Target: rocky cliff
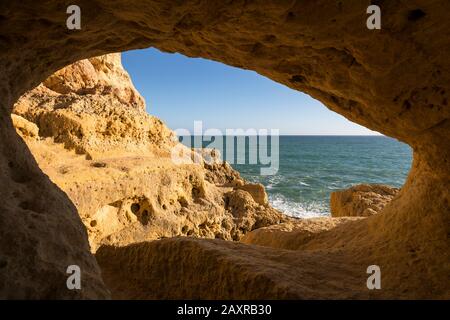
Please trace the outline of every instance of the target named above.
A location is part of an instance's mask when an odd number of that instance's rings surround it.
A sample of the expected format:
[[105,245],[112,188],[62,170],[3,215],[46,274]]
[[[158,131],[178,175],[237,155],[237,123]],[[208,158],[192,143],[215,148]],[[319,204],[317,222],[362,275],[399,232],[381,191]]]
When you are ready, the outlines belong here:
[[[226,163],[215,157],[205,160],[204,154],[186,148],[177,142],[175,135],[158,119],[146,113],[143,99],[134,88],[128,75],[121,65],[120,54],[111,54],[77,62],[56,72],[36,88],[19,99],[13,110],[13,122],[17,131],[26,142],[43,171],[67,194],[74,204],[87,230],[92,252],[102,245],[124,246],[131,243],[177,236],[186,236],[238,240],[246,233],[254,229],[289,220],[268,205],[266,193],[262,185],[249,184]],[[189,155],[189,163],[177,164],[172,159],[172,149],[179,148]]]
[[[70,30],[65,27],[66,8],[60,1],[42,2],[26,0],[4,2],[0,4],[0,173],[3,200],[0,204],[0,291],[2,297],[31,298],[105,298],[121,284],[139,285],[144,296],[231,298],[235,297],[356,298],[366,297],[417,298],[448,298],[450,294],[449,275],[450,185],[450,110],[449,106],[450,78],[448,53],[450,49],[450,2],[443,0],[382,1],[244,1],[186,1],[170,3],[150,0],[107,1],[103,0],[78,0],[82,15],[82,30]],[[234,66],[252,70],[296,90],[304,92],[321,101],[330,109],[355,122],[409,144],[414,149],[414,162],[406,183],[398,194],[379,214],[342,223],[312,234],[294,250],[206,239],[176,238],[121,247],[103,247],[96,254],[105,276],[89,249],[87,233],[73,201],[44,174],[27,146],[15,131],[10,114],[18,99],[61,68],[82,59],[105,54],[151,46],[166,51],[215,60]],[[67,266],[75,263],[83,270],[83,291],[68,291],[65,285]],[[381,7],[382,30],[370,30],[366,28],[367,6],[375,3]],[[382,290],[368,290],[366,268],[373,263],[381,267]],[[142,277],[142,281],[125,272],[115,260],[120,255]],[[85,140],[80,149],[95,159],[95,146]],[[83,140],[75,131],[69,142]],[[217,286],[206,287],[207,280],[213,279]],[[170,278],[157,277],[167,271]],[[99,163],[99,171],[109,166]]]

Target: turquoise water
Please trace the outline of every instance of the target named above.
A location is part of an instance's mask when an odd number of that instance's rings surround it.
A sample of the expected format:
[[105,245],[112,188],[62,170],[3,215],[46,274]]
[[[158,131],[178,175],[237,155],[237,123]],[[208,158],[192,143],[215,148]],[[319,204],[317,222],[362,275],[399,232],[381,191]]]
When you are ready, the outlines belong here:
[[248,181],[261,183],[265,186],[272,206],[290,215],[300,217],[326,216],[330,213],[329,204],[330,193],[335,190],[349,187],[355,184],[364,183],[382,183],[397,187],[401,187],[404,183],[412,161],[412,151],[410,147],[394,139],[382,136],[280,136],[279,141],[279,170],[274,176],[260,176],[260,165],[254,164],[231,164]]

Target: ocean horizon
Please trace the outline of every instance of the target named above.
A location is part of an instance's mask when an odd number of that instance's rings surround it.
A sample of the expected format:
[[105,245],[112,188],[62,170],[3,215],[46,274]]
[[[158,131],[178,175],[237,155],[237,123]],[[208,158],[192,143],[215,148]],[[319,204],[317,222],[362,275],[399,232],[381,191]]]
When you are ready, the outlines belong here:
[[[254,183],[260,183],[265,186],[269,199],[270,204],[275,208],[290,216],[305,218],[325,216],[330,216],[330,196],[331,192],[364,183],[375,184],[384,184],[399,188],[404,184],[412,162],[412,151],[409,146],[395,139],[382,135],[279,135],[279,167],[276,174],[263,176],[260,170],[263,165],[246,163],[242,164],[231,163],[232,167],[238,171],[244,179]],[[256,152],[249,145],[247,140],[245,152],[247,160],[250,152]],[[208,147],[209,137],[206,135],[203,147]],[[188,144],[188,139],[183,139],[183,143]],[[223,151],[227,152],[225,144]]]

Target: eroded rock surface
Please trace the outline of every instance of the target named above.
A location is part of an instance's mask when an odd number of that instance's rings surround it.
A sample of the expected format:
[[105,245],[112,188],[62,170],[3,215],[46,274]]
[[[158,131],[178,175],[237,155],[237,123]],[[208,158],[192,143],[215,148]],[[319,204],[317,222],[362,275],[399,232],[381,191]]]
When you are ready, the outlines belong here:
[[[220,155],[215,156],[213,150],[192,151],[177,143],[173,133],[158,119],[146,113],[143,100],[132,84],[120,61],[120,54],[111,54],[77,62],[59,71],[20,99],[13,110],[13,122],[18,132],[25,140],[43,171],[67,194],[74,204],[88,232],[91,248],[94,252],[101,244],[121,246],[137,242],[177,236],[187,236],[239,240],[245,233],[255,229],[288,220],[285,216],[269,206],[263,185],[246,183],[229,164],[220,161]],[[172,160],[172,151],[176,147],[187,154],[187,161],[178,164]]]
[[291,221],[257,229],[245,235],[241,240],[242,243],[251,244],[282,249],[297,250],[303,247],[308,242],[313,239],[319,234],[331,230],[340,225],[354,221],[358,221],[358,218],[341,218],[319,217],[317,218],[302,219],[295,221]]
[[[118,248],[103,245],[96,253],[106,283],[112,292],[112,297],[116,299],[218,299],[225,297],[229,299],[301,299],[305,297],[320,299],[335,297],[348,298],[376,298],[380,293],[367,291],[365,286],[366,276],[354,271],[358,264],[349,262],[344,252],[337,252],[326,255],[318,253],[292,251],[225,241],[181,237],[157,241],[140,243]],[[347,274],[346,281],[341,281],[342,274]],[[177,267],[167,267],[174,263]]]
[[[305,92],[354,122],[408,143],[414,149],[414,162],[407,181],[394,201],[379,214],[318,233],[298,250],[290,250],[276,257],[284,263],[274,264],[262,247],[232,244],[236,249],[232,254],[242,256],[275,282],[286,276],[283,286],[299,293],[295,297],[366,297],[366,267],[375,263],[382,269],[383,289],[377,295],[398,298],[448,298],[450,294],[449,274],[450,184],[450,107],[450,62],[447,55],[450,50],[450,3],[445,0],[377,1],[382,10],[382,30],[367,30],[366,25],[368,1],[276,1],[260,2],[186,1],[171,3],[148,0],[109,1],[103,0],[79,1],[83,16],[82,30],[70,31],[65,28],[66,8],[59,2],[39,2],[30,0],[2,2],[0,6],[0,136],[0,184],[4,186],[0,206],[1,262],[0,285],[2,297],[41,297],[80,298],[108,296],[95,260],[89,252],[86,232],[71,200],[42,173],[27,147],[15,132],[10,115],[14,102],[59,69],[78,60],[108,53],[153,46],[165,51],[210,59],[257,72],[291,88]],[[155,268],[179,273],[172,284],[165,278],[151,277],[152,285],[158,288],[179,283],[182,268],[172,264],[171,239],[163,242],[140,244],[144,247],[163,246],[169,250],[148,250],[157,253]],[[81,293],[66,292],[65,285],[65,268],[76,261],[91,276]],[[244,276],[230,261],[230,267],[216,283],[225,287],[233,279],[237,281]],[[217,240],[195,240],[218,254],[231,244]],[[191,257],[207,269],[209,263],[200,250],[190,250]],[[263,292],[254,280],[247,283],[246,292]],[[191,271],[189,281],[202,284],[203,274]],[[222,298],[236,296],[223,289],[213,295]],[[129,257],[140,259],[147,256],[144,251],[134,251]],[[330,279],[327,264],[340,269]],[[205,296],[214,288],[202,287]],[[265,297],[276,296],[269,291]]]
[[88,158],[128,153],[135,155],[148,153],[148,150],[168,153],[174,144],[173,133],[163,125],[160,120],[146,113],[144,100],[135,89],[127,73],[122,66],[119,53],[107,55],[79,61],[58,71],[34,89],[28,92],[15,104],[13,112],[38,126],[40,136],[52,138],[55,143],[62,143],[66,149],[72,149],[78,154],[84,154]]
[[383,185],[378,185],[374,184],[372,185],[362,184],[348,188],[348,189],[332,192],[330,198],[330,204],[331,214],[333,217],[356,216],[370,216],[379,213],[396,195],[399,191],[399,189]]

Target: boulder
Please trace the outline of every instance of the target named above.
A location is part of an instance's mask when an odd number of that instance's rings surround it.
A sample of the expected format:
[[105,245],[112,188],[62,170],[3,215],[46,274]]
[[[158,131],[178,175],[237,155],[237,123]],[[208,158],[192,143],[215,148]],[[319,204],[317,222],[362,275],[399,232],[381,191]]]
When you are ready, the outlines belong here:
[[334,217],[342,217],[346,216],[359,217],[367,217],[378,213],[396,196],[400,189],[385,185],[371,184],[362,184],[360,185],[356,185],[344,190],[335,191],[331,193],[330,200],[331,215]]
[[240,189],[249,192],[255,202],[259,204],[264,206],[268,205],[268,197],[265,188],[262,184],[258,183],[248,183],[238,187]]

